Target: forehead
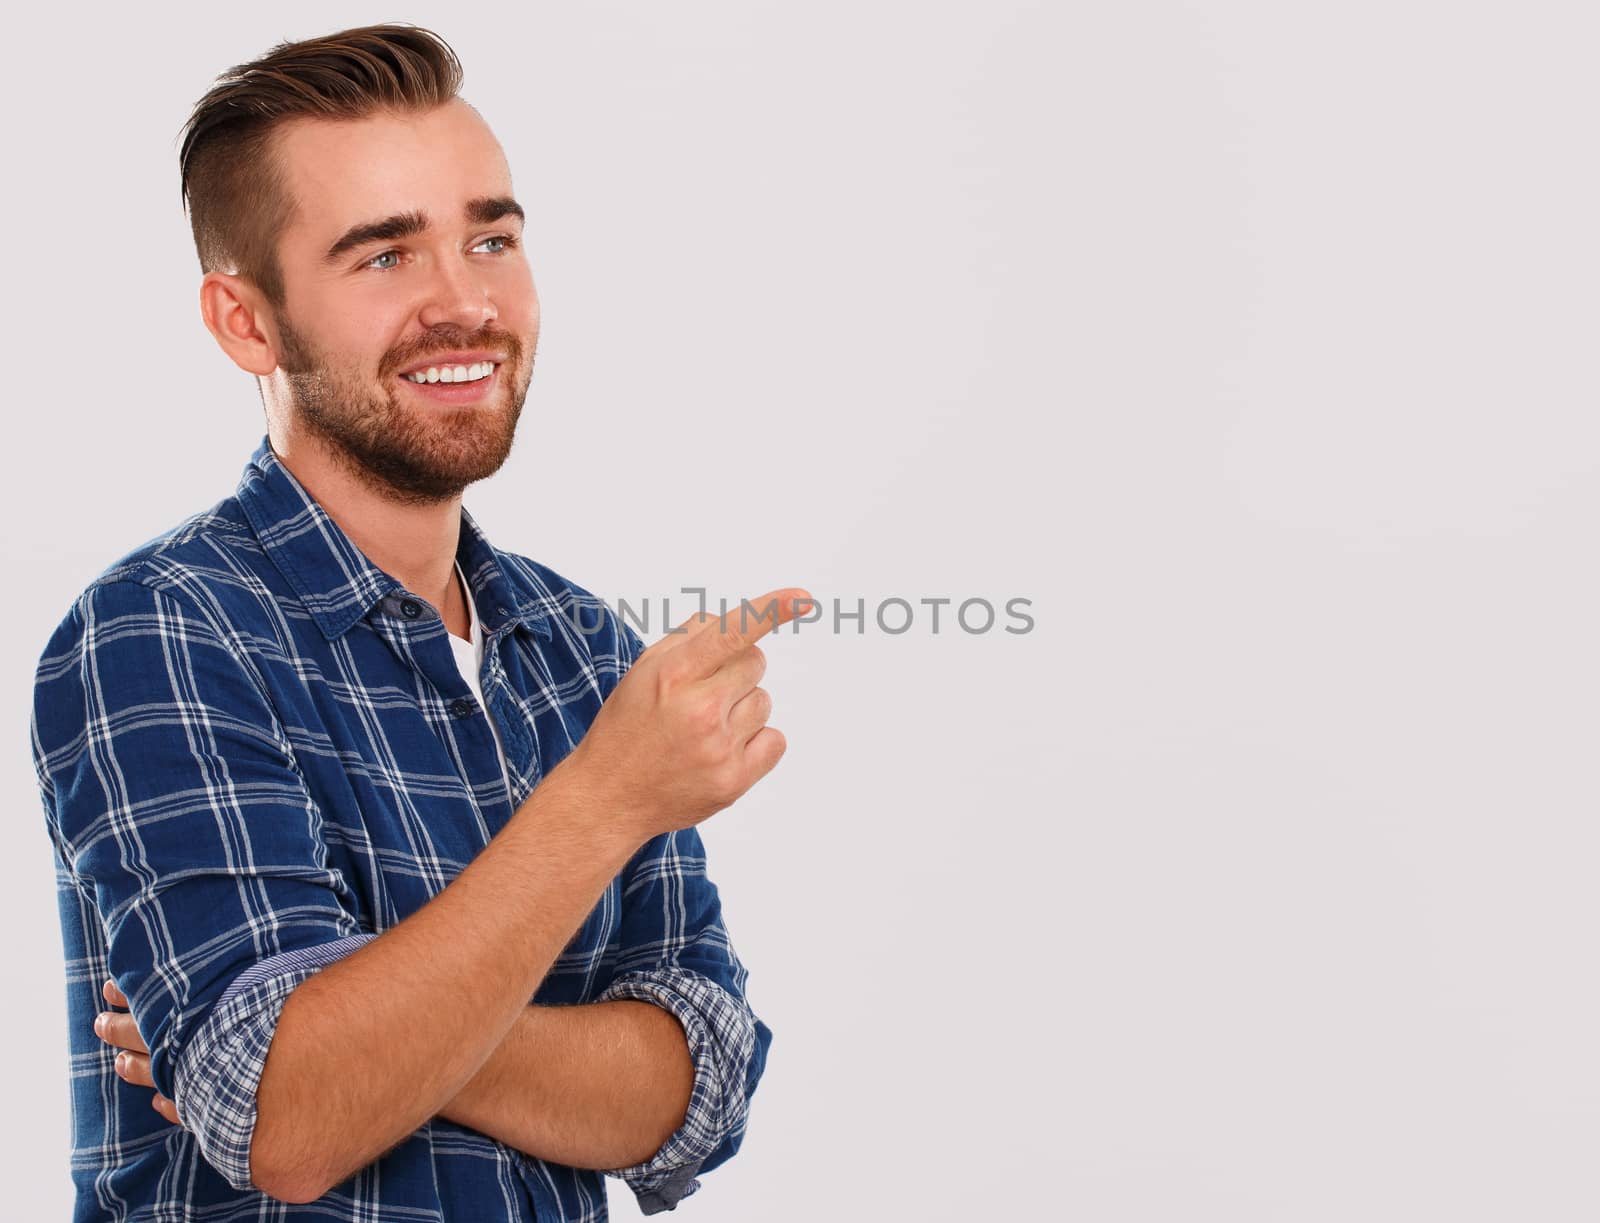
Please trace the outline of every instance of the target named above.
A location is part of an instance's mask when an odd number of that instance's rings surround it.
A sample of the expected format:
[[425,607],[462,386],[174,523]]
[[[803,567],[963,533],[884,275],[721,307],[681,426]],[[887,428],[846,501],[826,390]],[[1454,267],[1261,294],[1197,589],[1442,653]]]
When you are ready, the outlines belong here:
[[512,194],[509,167],[496,138],[476,111],[458,98],[426,112],[374,116],[357,120],[295,119],[275,131],[273,147],[295,206],[293,218],[283,236],[284,254],[319,252],[353,225],[412,210],[424,212],[435,226],[461,224],[466,200]]

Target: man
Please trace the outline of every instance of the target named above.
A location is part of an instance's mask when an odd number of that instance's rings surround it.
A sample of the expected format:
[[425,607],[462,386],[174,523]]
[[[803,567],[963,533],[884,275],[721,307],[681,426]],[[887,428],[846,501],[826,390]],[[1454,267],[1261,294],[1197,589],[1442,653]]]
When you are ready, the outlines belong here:
[[460,495],[504,464],[531,377],[540,319],[507,162],[486,124],[458,95],[460,64],[433,33],[387,24],[282,46],[222,77],[191,116],[181,153],[184,193],[201,261],[203,320],[229,357],[258,379],[269,427],[233,495],[123,557],[87,587],[51,637],[37,669],[32,741],[57,871],[68,976],[77,1219],[605,1220],[603,1170],[626,1180],[645,1214],[671,1208],[739,1148],[772,1035],[751,1010],[695,825],[735,800],[781,758],[757,638],[792,616],[799,589],[777,590],[723,618],[696,617],[648,648],[592,594],[535,561],[491,547]]

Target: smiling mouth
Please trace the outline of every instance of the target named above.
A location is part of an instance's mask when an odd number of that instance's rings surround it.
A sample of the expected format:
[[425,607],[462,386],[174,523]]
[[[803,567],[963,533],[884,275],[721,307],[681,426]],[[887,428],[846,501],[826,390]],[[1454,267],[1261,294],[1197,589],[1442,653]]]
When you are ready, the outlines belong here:
[[[395,378],[414,393],[430,401],[445,404],[461,404],[470,403],[486,398],[491,390],[497,387],[502,366],[497,363],[480,363],[467,367],[468,374],[487,366],[489,373],[446,382],[441,375],[437,380],[417,382],[412,374],[397,374]],[[421,372],[442,375],[443,369],[434,367]]]
[[491,376],[501,363],[485,361],[461,365],[424,366],[399,376],[417,385],[442,383],[455,384],[475,382]]

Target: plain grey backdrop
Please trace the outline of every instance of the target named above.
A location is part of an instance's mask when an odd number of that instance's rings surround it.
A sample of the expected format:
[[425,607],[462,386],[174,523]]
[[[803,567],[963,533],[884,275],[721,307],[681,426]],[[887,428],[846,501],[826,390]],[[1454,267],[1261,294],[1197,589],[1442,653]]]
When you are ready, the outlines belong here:
[[[677,1209],[692,1220],[1591,1220],[1600,1216],[1600,988],[1597,984],[1597,322],[1596,22],[1583,4],[1367,3],[745,3],[167,6],[160,11],[30,5],[9,19],[5,453],[4,860],[7,1217],[66,1218],[68,1125],[63,988],[51,858],[27,744],[32,672],[48,634],[86,582],[120,554],[229,494],[265,426],[253,382],[222,356],[198,319],[196,260],[179,201],[175,135],[213,76],[280,41],[388,19],[434,27],[464,59],[465,89],[509,153],[545,319],[539,364],[510,463],[465,497],[498,546],[531,555],[612,601],[706,586],[715,600],[795,583],[869,613],[863,632],[823,624],[772,642],[767,681],[790,752],[770,777],[701,828],[755,1008],[776,1034],[743,1151]],[[871,613],[885,598],[1031,598],[1032,632],[882,631]],[[611,1183],[616,1217],[636,1217],[631,1194]]]

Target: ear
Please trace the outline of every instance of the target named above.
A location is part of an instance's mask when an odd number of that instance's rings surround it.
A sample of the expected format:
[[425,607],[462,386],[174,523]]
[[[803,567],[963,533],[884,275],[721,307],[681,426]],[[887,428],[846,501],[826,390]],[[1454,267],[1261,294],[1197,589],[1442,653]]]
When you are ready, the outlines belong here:
[[257,376],[267,376],[277,368],[276,341],[269,308],[259,290],[248,281],[236,275],[210,271],[204,275],[200,289],[200,305],[203,321],[224,352],[242,369]]

